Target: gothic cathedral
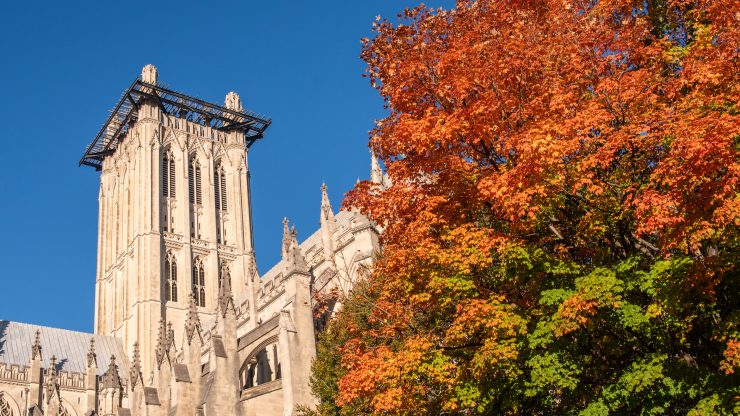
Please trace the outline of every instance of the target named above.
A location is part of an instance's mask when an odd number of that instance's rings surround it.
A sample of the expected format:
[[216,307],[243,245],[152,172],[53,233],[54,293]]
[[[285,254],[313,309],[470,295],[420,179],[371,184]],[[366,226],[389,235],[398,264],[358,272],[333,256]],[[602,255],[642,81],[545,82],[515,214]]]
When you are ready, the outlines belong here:
[[[87,148],[79,164],[99,170],[100,180],[94,334],[0,320],[0,416],[56,416],[109,415],[159,416],[292,415],[297,407],[315,405],[309,388],[310,366],[316,354],[316,336],[339,305],[331,293],[346,292],[365,274],[379,248],[378,228],[358,211],[333,212],[325,187],[321,186],[320,228],[301,243],[286,219],[283,224],[282,261],[260,275],[254,258],[248,152],[270,126],[270,119],[245,110],[237,93],[229,92],[222,107],[179,92],[158,81],[157,68],[148,64],[123,95],[99,133]],[[382,187],[388,181],[372,157],[371,179]],[[317,298],[326,307],[317,312]]]

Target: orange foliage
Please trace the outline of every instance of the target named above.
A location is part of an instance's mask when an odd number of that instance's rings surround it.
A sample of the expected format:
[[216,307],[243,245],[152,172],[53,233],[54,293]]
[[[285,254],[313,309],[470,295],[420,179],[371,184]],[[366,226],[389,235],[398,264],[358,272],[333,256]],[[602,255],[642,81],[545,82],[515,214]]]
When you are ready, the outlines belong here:
[[[384,253],[371,280],[380,297],[370,316],[372,341],[350,324],[351,341],[342,348],[342,362],[348,373],[339,382],[339,404],[369,396],[373,412],[400,414],[435,396],[440,409],[459,409],[464,400],[453,392],[464,380],[516,375],[517,343],[526,332],[526,311],[538,302],[539,288],[549,282],[537,280],[513,284],[491,270],[506,251],[519,246],[544,247],[553,257],[591,267],[599,262],[613,264],[635,254],[666,258],[678,254],[709,258],[720,247],[737,240],[740,223],[740,107],[738,0],[667,1],[665,6],[676,13],[641,12],[642,1],[511,0],[507,1],[460,1],[453,10],[406,9],[399,25],[383,20],[374,24],[375,38],[365,40],[362,57],[368,62],[367,75],[386,101],[389,113],[373,130],[370,145],[382,159],[394,185],[386,190],[364,181],[347,196],[346,204],[360,209],[383,226]],[[574,292],[559,307],[553,329],[557,337],[569,334],[585,324],[604,306],[616,311],[620,300],[588,288]],[[727,345],[727,372],[737,365],[737,342]],[[683,27],[681,34],[664,27]]]

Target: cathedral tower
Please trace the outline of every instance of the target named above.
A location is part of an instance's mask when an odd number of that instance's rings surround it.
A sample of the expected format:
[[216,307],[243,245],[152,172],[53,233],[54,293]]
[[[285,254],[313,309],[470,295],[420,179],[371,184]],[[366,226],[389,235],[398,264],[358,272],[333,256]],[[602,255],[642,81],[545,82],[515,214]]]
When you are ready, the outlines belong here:
[[[172,323],[176,344],[181,346],[190,297],[194,295],[200,319],[207,320],[215,316],[220,285],[227,278],[236,298],[252,290],[247,271],[251,268],[253,244],[247,155],[249,147],[262,136],[271,120],[244,111],[239,95],[229,92],[222,107],[169,89],[158,82],[156,67],[147,64],[140,77],[125,92],[102,129],[88,147],[80,163],[101,170],[99,201],[98,244],[96,279],[95,334],[119,336],[129,352],[137,340],[142,351],[153,351],[156,346],[156,329],[163,318]],[[142,357],[142,373],[147,377],[156,365],[150,353]]]

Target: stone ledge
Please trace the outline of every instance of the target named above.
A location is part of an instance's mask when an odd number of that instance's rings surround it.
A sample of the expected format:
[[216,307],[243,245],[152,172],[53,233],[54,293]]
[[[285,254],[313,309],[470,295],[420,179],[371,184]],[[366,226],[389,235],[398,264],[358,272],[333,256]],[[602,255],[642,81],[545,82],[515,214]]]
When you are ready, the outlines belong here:
[[241,401],[247,400],[278,390],[282,389],[282,380],[278,379],[253,387],[247,389],[242,391],[241,396]]

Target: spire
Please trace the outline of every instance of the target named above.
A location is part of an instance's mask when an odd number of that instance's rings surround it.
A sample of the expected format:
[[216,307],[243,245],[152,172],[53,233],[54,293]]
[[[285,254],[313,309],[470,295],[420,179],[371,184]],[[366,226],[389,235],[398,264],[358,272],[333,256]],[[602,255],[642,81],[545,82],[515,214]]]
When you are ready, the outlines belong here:
[[56,362],[57,358],[53,355],[50,360],[49,366],[45,373],[44,379],[44,383],[46,388],[46,400],[48,404],[56,392],[58,396],[59,389],[58,376],[58,372],[56,367],[57,363]]
[[157,345],[155,351],[156,360],[158,367],[162,363],[167,353],[167,348],[166,341],[167,333],[166,324],[164,318],[161,318],[157,341]]
[[324,182],[321,187],[322,194],[321,211],[321,222],[322,224],[327,221],[334,221],[334,215],[328,195],[327,191],[327,187]]
[[89,350],[87,354],[87,363],[88,367],[91,367],[96,366],[96,362],[95,343],[94,338],[91,337],[90,342]]
[[290,247],[290,235],[289,222],[287,218],[283,218],[283,227],[282,250],[282,258],[286,260]]
[[108,368],[106,372],[102,377],[103,388],[112,388],[121,389],[121,383],[118,371],[118,367],[116,363],[115,355],[111,355],[111,360]]
[[230,279],[226,278],[222,282],[219,289],[218,304],[219,310],[224,318],[229,310],[230,311],[235,312],[235,309],[232,295]]
[[41,351],[42,349],[40,341],[40,330],[35,331],[35,340],[33,345],[32,346],[32,351],[31,358],[32,360],[37,358],[41,359]]
[[380,185],[384,184],[383,183],[383,173],[376,155],[373,149],[371,149],[371,173],[370,177],[372,183]]
[[193,336],[196,332],[200,333],[201,325],[198,314],[197,309],[196,300],[194,295],[192,295],[189,300],[189,304],[185,327],[187,343],[190,344],[192,340]]
[[141,365],[141,358],[139,348],[139,344],[137,340],[133,346],[133,352],[130,369],[130,375],[129,377],[132,390],[140,381],[143,386],[143,377]]
[[297,240],[297,233],[295,227],[293,227],[291,233],[291,237],[288,254],[286,267],[287,271],[286,275],[294,271],[306,273],[308,269],[305,259],[302,254]]

